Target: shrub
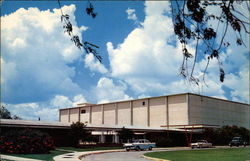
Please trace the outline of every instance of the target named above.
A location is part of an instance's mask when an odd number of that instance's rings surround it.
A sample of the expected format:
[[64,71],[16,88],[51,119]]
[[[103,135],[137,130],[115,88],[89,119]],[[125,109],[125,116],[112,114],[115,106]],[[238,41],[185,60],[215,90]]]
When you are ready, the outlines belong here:
[[71,141],[72,139],[73,144],[75,147],[79,146],[79,140],[82,139],[80,140],[85,141],[86,138],[90,136],[90,132],[87,130],[86,129],[86,124],[83,123],[78,121],[79,122],[74,123],[74,121],[71,125],[71,128],[69,134]]
[[49,153],[50,150],[54,149],[54,142],[52,138],[47,134],[39,131],[37,130],[29,129],[26,129],[22,130],[12,130],[7,132],[2,136],[0,138],[0,152],[2,153],[6,153],[25,154],[30,154],[45,153]]

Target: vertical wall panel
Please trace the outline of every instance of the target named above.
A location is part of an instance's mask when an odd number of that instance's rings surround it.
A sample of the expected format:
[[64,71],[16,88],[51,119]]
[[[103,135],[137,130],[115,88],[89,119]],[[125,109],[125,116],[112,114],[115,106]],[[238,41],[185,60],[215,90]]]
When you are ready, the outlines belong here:
[[167,114],[165,102],[165,97],[161,97],[163,98],[151,98],[150,101],[150,126],[153,127],[159,127],[163,125],[166,125],[166,114]]
[[117,104],[118,112],[117,116],[118,114],[118,125],[125,126],[130,126],[131,120],[131,112],[130,107],[130,103],[129,101],[127,102],[118,102]]
[[115,115],[116,113],[115,108],[115,104],[105,104],[104,107],[104,124],[107,125],[115,125]]

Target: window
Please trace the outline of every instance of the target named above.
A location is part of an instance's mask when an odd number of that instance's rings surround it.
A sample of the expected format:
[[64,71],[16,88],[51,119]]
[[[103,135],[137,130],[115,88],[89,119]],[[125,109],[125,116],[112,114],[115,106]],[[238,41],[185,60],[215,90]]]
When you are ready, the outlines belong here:
[[86,110],[84,108],[82,111],[81,109],[81,114],[87,113],[86,112]]
[[145,104],[144,100],[142,103],[143,107]]

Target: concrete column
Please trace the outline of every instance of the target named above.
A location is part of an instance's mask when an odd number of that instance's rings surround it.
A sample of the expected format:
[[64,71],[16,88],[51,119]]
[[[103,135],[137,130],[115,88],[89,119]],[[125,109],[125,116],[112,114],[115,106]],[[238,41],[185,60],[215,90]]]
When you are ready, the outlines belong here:
[[115,104],[115,125],[119,124],[118,123],[118,106],[116,102]]
[[59,122],[61,122],[61,110],[59,108]]
[[80,113],[81,115],[80,106],[78,109],[78,120],[80,123]]
[[147,126],[150,126],[150,99],[148,97],[147,102]]
[[166,122],[167,128],[169,131],[169,109],[168,102],[168,98],[166,95],[165,99],[166,111]]
[[113,137],[113,141],[111,142],[115,143],[119,143],[119,138],[118,134],[115,134],[111,137]]
[[101,109],[102,107],[102,124],[104,124],[104,105],[102,105]]
[[[189,104],[189,94],[187,92],[186,96],[187,108],[188,112],[187,110],[188,116],[188,124],[190,124],[190,118],[189,120],[190,116],[190,111],[189,107],[190,109]],[[201,96],[201,98],[202,98],[202,97]],[[218,106],[217,105],[217,107],[218,107]]]
[[92,121],[92,106],[88,107],[90,108],[89,112],[90,110],[89,117],[89,122],[91,125]]
[[131,123],[131,126],[133,126],[133,103],[134,102],[130,101],[130,109],[131,113],[130,111],[131,121],[130,119]]
[[68,122],[70,122],[70,109],[68,109]]
[[105,140],[105,136],[103,132],[102,133],[100,136],[100,141],[101,143],[105,143],[106,139]]

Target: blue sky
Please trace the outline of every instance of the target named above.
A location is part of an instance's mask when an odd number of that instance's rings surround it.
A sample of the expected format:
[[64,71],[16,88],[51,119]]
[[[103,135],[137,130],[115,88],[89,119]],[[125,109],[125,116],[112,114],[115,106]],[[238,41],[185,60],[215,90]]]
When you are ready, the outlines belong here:
[[[249,47],[240,47],[234,44],[220,54],[226,74],[226,79],[223,84],[219,81],[217,60],[211,61],[206,79],[207,86],[202,84],[198,87],[187,82],[178,74],[182,60],[181,47],[174,34],[170,14],[171,12],[169,2],[152,1],[148,2],[138,1],[134,2],[130,1],[109,1],[105,2],[97,1],[93,2],[97,16],[94,20],[84,12],[87,2],[62,1],[63,11],[69,15],[74,27],[75,34],[80,35],[86,41],[92,42],[100,46],[99,52],[103,58],[103,64],[98,63],[91,54],[87,55],[82,51],[75,47],[68,35],[64,33],[60,19],[60,11],[57,2],[27,1],[3,1],[2,5],[1,26],[1,101],[12,113],[20,116],[24,119],[35,119],[39,117],[43,120],[58,120],[58,108],[71,107],[80,102],[88,102],[97,103],[164,95],[189,92],[242,102],[249,102]],[[195,75],[200,77],[207,60],[202,56],[197,64]],[[216,8],[210,8],[211,12],[220,14]],[[249,34],[244,38],[249,45]],[[194,51],[194,47],[191,43],[189,51]],[[228,39],[232,37],[229,29]],[[213,26],[215,22],[208,22]],[[189,65],[193,64],[191,60]]]

